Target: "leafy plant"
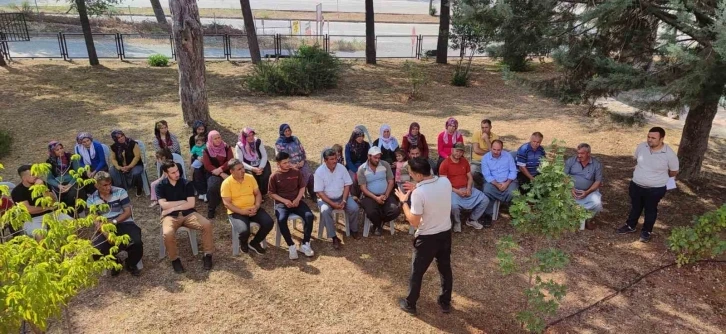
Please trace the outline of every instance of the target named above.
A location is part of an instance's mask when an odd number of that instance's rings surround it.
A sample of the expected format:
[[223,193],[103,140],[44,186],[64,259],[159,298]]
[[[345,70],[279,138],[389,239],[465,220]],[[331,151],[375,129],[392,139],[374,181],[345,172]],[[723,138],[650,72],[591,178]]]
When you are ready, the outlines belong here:
[[437,15],[437,11],[436,7],[430,7],[429,10],[429,15],[431,16],[435,16]]
[[[63,307],[83,289],[95,285],[98,277],[105,269],[121,269],[113,254],[118,251],[118,246],[129,243],[129,236],[115,236],[116,227],[98,214],[108,209],[108,205],[90,206],[88,217],[61,221],[58,215],[76,213],[73,209],[46,196],[37,200],[36,205],[53,209],[52,213],[45,216],[43,222],[45,229],[37,232],[36,237],[22,235],[0,244],[0,316],[0,332],[5,333],[17,332],[24,321],[36,332],[45,331],[50,318],[59,316]],[[114,245],[109,256],[102,256],[89,240],[80,238],[76,233],[80,230],[93,226],[97,222],[102,223],[101,230],[108,233],[108,239]],[[31,218],[26,206],[17,204],[5,212],[0,219],[0,229],[9,225],[18,230],[22,229],[23,224]],[[50,170],[50,164],[37,164],[32,166],[31,173],[43,178]],[[95,180],[84,180],[79,176],[90,168],[86,167],[69,173],[83,185],[93,184]],[[34,197],[41,196],[49,190],[45,185],[34,185],[30,188]],[[9,191],[7,186],[0,186],[0,193],[8,195]],[[78,206],[86,206],[85,200],[77,199]],[[74,154],[73,160],[81,157]]]
[[[581,220],[591,217],[590,213],[576,203],[571,194],[573,183],[564,170],[564,148],[558,145],[563,143],[554,140],[549,150],[553,153],[548,157],[543,157],[540,163],[539,174],[530,185],[525,187],[529,190],[526,195],[516,194],[509,209],[513,225],[518,232],[544,237],[551,243],[566,232],[577,230]],[[524,308],[516,314],[516,318],[525,329],[532,332],[543,332],[546,326],[545,318],[555,314],[567,291],[567,287],[550,279],[543,279],[539,274],[548,273],[565,267],[569,261],[568,256],[559,249],[552,247],[535,250],[532,256],[525,256],[518,253],[520,247],[511,235],[504,237],[497,242],[497,257],[501,272],[507,276],[522,271],[528,278],[528,286],[523,292],[525,301]]]
[[421,68],[421,66],[413,62],[405,61],[403,68],[406,74],[408,83],[409,83],[411,89],[409,93],[409,97],[413,99],[417,99],[422,97],[421,88],[429,83],[428,78],[424,72]]
[[0,130],[0,158],[5,157],[10,152],[12,143],[12,136],[7,132],[3,130]]
[[461,87],[465,87],[469,85],[470,73],[470,61],[465,67],[462,63],[462,59],[460,59],[455,68],[451,81],[452,85]]
[[153,54],[148,57],[147,61],[150,66],[155,67],[164,67],[168,66],[169,60],[169,58],[164,55],[160,54]]
[[676,263],[680,266],[706,258],[713,258],[722,254],[726,253],[726,240],[723,233],[726,228],[726,204],[720,208],[707,213],[695,219],[692,227],[677,227],[673,229],[670,236],[667,241],[670,250],[677,253]]

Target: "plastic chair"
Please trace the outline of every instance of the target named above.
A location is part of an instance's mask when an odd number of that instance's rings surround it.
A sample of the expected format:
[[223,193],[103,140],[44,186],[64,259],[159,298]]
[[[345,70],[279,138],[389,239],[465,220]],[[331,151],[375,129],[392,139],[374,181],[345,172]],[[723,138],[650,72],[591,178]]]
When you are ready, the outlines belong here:
[[[198,249],[196,230],[191,229],[182,226],[178,228],[176,232],[186,232],[188,235],[193,255],[197,256],[199,252]],[[159,254],[159,258],[164,258],[166,251],[164,243],[163,233],[163,229],[160,229],[161,231],[160,247]]]
[[492,220],[495,221],[498,219],[499,212],[501,203],[499,200],[497,200],[493,203],[492,214]]
[[[333,210],[332,212],[334,220],[336,220],[337,223],[338,215],[342,215],[345,225],[346,236],[350,237],[350,226],[346,215],[345,210],[339,209],[337,210]],[[322,239],[323,233],[324,228],[325,230],[325,226],[322,219],[319,219],[318,234],[318,239]]]
[[[173,159],[174,162],[182,166],[182,173],[185,179],[189,180],[191,177],[188,173],[185,163],[184,158],[180,155],[176,153],[172,153]],[[157,174],[160,171],[161,165],[157,160],[156,165]],[[157,175],[158,179],[159,178],[163,175]]]
[[136,141],[136,142],[139,146],[141,153],[141,159],[142,167],[144,167],[144,172],[143,170],[142,176],[143,190],[146,196],[150,196],[150,184],[145,163],[146,165],[146,148],[144,143],[140,141]]
[[[287,222],[288,224],[291,220],[293,223],[293,228],[296,228],[295,223],[299,221],[301,225],[303,225],[302,229],[304,229],[304,223],[303,219],[299,216],[295,214],[291,213],[288,216]],[[280,247],[281,241],[281,234],[279,224],[282,223],[278,221],[278,224],[275,224],[276,235],[275,240],[275,245],[276,247]],[[276,201],[274,202],[273,203],[273,208],[277,205]]]
[[582,219],[580,222],[580,230],[585,230],[586,224],[586,219]]
[[[240,246],[239,237],[240,231],[237,230],[234,226],[228,216],[228,220],[231,226],[232,230],[232,250],[233,256],[235,256],[239,255],[240,250]],[[251,222],[250,226],[250,230],[251,229],[256,226],[259,231],[260,226],[259,224],[255,222]],[[268,245],[265,239],[262,242],[262,246],[266,249]]]

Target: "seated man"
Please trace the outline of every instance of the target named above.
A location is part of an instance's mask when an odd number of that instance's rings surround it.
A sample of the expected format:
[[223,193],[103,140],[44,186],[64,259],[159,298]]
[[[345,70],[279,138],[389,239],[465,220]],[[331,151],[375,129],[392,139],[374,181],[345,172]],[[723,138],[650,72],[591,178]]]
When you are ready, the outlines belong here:
[[311,257],[315,254],[311,247],[310,243],[313,226],[314,216],[311,210],[302,199],[306,190],[306,185],[300,171],[292,168],[289,159],[289,154],[285,152],[279,152],[275,158],[278,165],[277,171],[271,176],[268,185],[268,194],[276,201],[275,206],[275,214],[278,222],[279,230],[289,247],[289,259],[298,259],[297,248],[292,239],[287,222],[290,213],[295,214],[302,218],[304,226],[303,237],[300,249],[307,257]]
[[373,227],[373,231],[374,235],[378,236],[382,235],[382,224],[396,219],[400,215],[400,210],[396,196],[391,196],[394,186],[394,176],[390,165],[385,161],[381,161],[382,153],[378,146],[373,146],[368,151],[368,158],[366,162],[359,167],[357,174],[358,183],[361,189],[363,196],[360,202],[365,212]]
[[166,177],[157,185],[156,190],[159,205],[161,209],[161,217],[163,239],[167,254],[172,263],[173,268],[176,273],[181,273],[185,271],[178,255],[176,240],[176,230],[182,226],[191,229],[201,231],[203,252],[204,250],[203,267],[206,271],[212,269],[212,256],[214,249],[212,226],[209,220],[195,211],[195,198],[194,188],[191,182],[185,179],[181,178],[179,169],[173,161],[165,161],[162,165],[162,170]]
[[314,191],[317,193],[318,199],[317,203],[320,211],[320,217],[327,231],[327,236],[333,240],[333,247],[340,250],[341,244],[341,240],[336,236],[334,210],[345,210],[347,221],[350,227],[351,235],[355,238],[359,238],[358,233],[358,214],[359,208],[355,201],[350,197],[350,189],[353,182],[347,169],[342,165],[337,162],[337,155],[335,151],[331,149],[326,149],[323,153],[324,164],[318,167],[314,175]]
[[[56,201],[58,200],[55,194],[49,189],[41,196],[37,197],[33,197],[30,187],[34,185],[43,185],[46,183],[40,178],[31,174],[31,165],[22,165],[17,170],[18,174],[21,178],[21,183],[14,188],[11,193],[11,199],[16,204],[23,204],[27,209],[31,218],[31,222],[26,222],[23,226],[24,233],[29,236],[35,236],[36,239],[41,240],[40,236],[33,234],[37,230],[43,229],[43,222],[44,216],[53,213],[53,208],[41,206],[36,202],[43,197],[49,197]],[[65,220],[72,219],[67,214],[59,213],[57,216],[58,220]]]
[[514,193],[519,187],[517,180],[517,168],[513,158],[509,152],[503,150],[503,141],[496,139],[491,142],[491,151],[487,153],[483,156],[481,165],[483,176],[486,182],[483,189],[484,194],[490,199],[491,205],[489,205],[485,214],[483,224],[486,227],[490,227],[492,222],[493,204],[496,201],[508,203],[512,200]]
[[[406,162],[402,168],[401,175],[403,181],[408,182],[416,183],[410,176],[410,170],[409,172],[408,162]],[[409,152],[408,156],[409,160],[416,158],[422,157],[421,149],[417,146],[412,146],[409,148]],[[430,159],[427,159],[431,167],[437,165]],[[434,171],[432,167],[431,172],[432,175],[438,175]]]
[[[143,255],[143,245],[141,235],[141,229],[134,223],[131,204],[127,191],[121,188],[112,186],[112,179],[108,172],[103,171],[99,171],[94,174],[96,192],[90,195],[87,200],[88,205],[98,205],[107,204],[110,208],[104,212],[98,211],[98,213],[116,226],[116,235],[129,235],[130,239],[129,244],[119,246],[119,251],[116,255],[117,259],[121,262],[125,254],[125,268],[134,276],[140,276],[140,271],[137,266]],[[96,232],[92,240],[93,245],[104,255],[108,255],[112,245],[107,239],[107,235],[101,231],[101,222],[99,219],[96,223]],[[113,276],[118,275],[119,271],[112,271]]]
[[[602,209],[601,193],[599,191],[602,181],[602,172],[603,166],[599,161],[591,156],[591,146],[585,142],[577,146],[577,156],[570,157],[565,163],[565,173],[571,176],[575,186],[572,190],[572,194],[578,204],[595,214],[599,213]],[[592,229],[588,221],[585,227]]]
[[[239,238],[241,251],[248,254],[250,249],[261,255],[267,251],[261,246],[268,233],[272,230],[274,223],[271,217],[261,208],[262,196],[258,184],[254,177],[246,172],[242,163],[239,159],[233,158],[228,163],[230,174],[221,184],[221,195],[223,203],[227,209],[230,221],[236,230],[240,231]],[[260,225],[260,227],[252,241],[248,241],[251,233],[250,225],[252,221]]]
[[479,190],[472,187],[473,181],[470,165],[464,156],[466,146],[462,143],[456,143],[450,156],[442,162],[439,171],[440,177],[447,177],[452,185],[452,192],[451,196],[452,206],[451,210],[455,221],[454,228],[454,232],[461,232],[461,209],[472,211],[466,224],[478,230],[484,227],[478,221],[485,212],[489,203],[489,199]]
[[530,138],[530,142],[524,144],[518,149],[516,158],[517,160],[517,165],[519,169],[518,180],[520,186],[530,183],[539,173],[537,170],[540,164],[540,159],[545,156],[545,150],[541,145],[543,138],[542,132],[534,132]]
[[495,133],[491,132],[492,126],[491,120],[487,119],[481,120],[481,129],[474,132],[472,140],[473,148],[472,159],[471,163],[472,173],[475,188],[480,189],[484,186],[484,179],[481,165],[482,157],[490,151],[492,142],[499,138]]

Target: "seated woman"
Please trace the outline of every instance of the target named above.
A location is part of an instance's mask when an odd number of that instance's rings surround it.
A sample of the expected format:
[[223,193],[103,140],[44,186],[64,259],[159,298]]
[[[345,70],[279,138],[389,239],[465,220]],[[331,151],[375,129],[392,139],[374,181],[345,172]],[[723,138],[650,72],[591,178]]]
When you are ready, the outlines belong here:
[[73,161],[71,158],[72,154],[65,152],[64,146],[59,141],[51,141],[48,145],[49,158],[46,160],[51,166],[46,182],[59,199],[69,207],[74,209],[77,198],[86,200],[86,193],[82,185],[76,183],[76,178],[70,175],[69,171],[80,169],[79,161]]
[[279,137],[275,144],[275,149],[276,153],[284,152],[288,154],[291,168],[299,170],[302,176],[304,184],[306,184],[306,190],[308,195],[313,201],[317,201],[317,196],[314,190],[314,182],[313,173],[306,159],[306,152],[298,137],[292,135],[291,127],[287,124],[281,124],[279,128]]
[[209,132],[206,148],[203,152],[203,165],[208,175],[207,182],[207,189],[208,211],[207,218],[214,219],[216,209],[222,200],[221,193],[221,187],[222,183],[229,175],[229,167],[228,163],[234,156],[231,148],[223,140],[219,132],[215,130]]
[[352,133],[347,144],[345,146],[345,165],[352,180],[353,181],[350,192],[352,196],[356,198],[360,197],[360,189],[358,188],[357,177],[357,172],[360,166],[366,162],[368,157],[367,153],[370,148],[370,144],[365,139],[364,133],[358,126]]
[[136,187],[136,197],[143,195],[143,186],[142,173],[144,173],[144,167],[142,161],[141,151],[137,142],[131,138],[125,136],[124,132],[120,130],[113,130],[111,136],[114,143],[111,147],[112,155],[110,172],[114,186],[128,190],[131,186]]
[[463,136],[458,130],[458,122],[455,118],[451,117],[447,119],[445,125],[445,129],[438,136],[438,144],[437,148],[439,156],[435,171],[438,175],[438,170],[442,162],[450,156],[453,148],[455,144],[459,142],[463,143]]
[[410,153],[411,147],[418,147],[421,151],[421,157],[429,160],[429,154],[428,145],[425,137],[420,131],[420,125],[416,122],[410,123],[409,132],[403,136],[402,145],[401,145],[404,152],[407,157]]
[[[156,157],[157,165],[159,169],[158,172],[159,178],[151,183],[150,198],[152,202],[149,207],[155,207],[158,203],[158,199],[156,193],[156,185],[160,183],[167,176],[162,172],[161,167],[165,161],[173,161],[173,156],[171,151],[165,148],[163,149],[158,149],[156,152]],[[183,169],[184,171],[182,164],[176,163],[178,169],[180,174],[180,178],[184,178]]]
[[399,144],[396,138],[391,135],[391,128],[388,124],[384,124],[380,127],[379,134],[379,138],[375,140],[372,144],[372,146],[378,146],[382,153],[381,160],[385,161],[393,167],[396,160],[395,154],[394,152],[399,148]]
[[86,173],[86,178],[92,178],[97,172],[102,171],[108,172],[109,168],[103,146],[100,142],[93,140],[92,135],[87,132],[80,132],[76,138],[77,143],[75,146],[75,152],[81,156],[79,163],[81,167],[90,166],[90,171]]
[[244,168],[254,177],[258,184],[260,192],[263,197],[267,195],[269,182],[271,174],[271,167],[269,163],[265,147],[261,140],[257,137],[254,129],[250,128],[245,128],[240,133],[238,142],[235,147],[236,157],[243,162]]
[[153,143],[155,150],[164,149],[164,148],[169,149],[173,153],[181,155],[181,151],[180,144],[176,136],[170,133],[168,127],[168,123],[164,120],[156,122],[154,131],[155,135],[155,139]]
[[[196,143],[196,139],[198,135],[203,135],[205,138],[208,137],[208,133],[206,124],[203,121],[199,120],[195,120],[192,126],[192,134],[189,139],[189,146],[190,150],[194,147]],[[194,161],[194,157],[193,156],[192,161]]]

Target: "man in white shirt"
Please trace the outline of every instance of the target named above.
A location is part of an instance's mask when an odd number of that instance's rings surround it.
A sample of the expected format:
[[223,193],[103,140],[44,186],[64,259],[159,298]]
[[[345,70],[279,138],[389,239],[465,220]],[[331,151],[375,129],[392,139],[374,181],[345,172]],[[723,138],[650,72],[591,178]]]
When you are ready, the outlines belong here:
[[[441,279],[441,293],[438,299],[438,304],[444,313],[450,313],[453,278],[450,260],[452,236],[451,232],[452,224],[450,216],[452,187],[450,181],[446,178],[431,175],[431,166],[427,159],[416,158],[409,161],[410,175],[417,184],[409,183],[404,184],[405,194],[399,189],[394,190],[401,203],[404,214],[411,225],[417,228],[414,241],[413,267],[410,279],[408,297],[399,299],[399,305],[402,310],[411,314],[416,314],[416,303],[419,297],[423,276],[431,263],[435,258]],[[411,204],[406,203],[411,197]]]
[[350,175],[345,167],[337,162],[337,153],[331,149],[326,149],[323,153],[324,164],[318,167],[314,174],[314,190],[318,197],[317,201],[320,212],[320,218],[324,224],[328,237],[333,239],[333,247],[338,250],[341,246],[341,240],[336,236],[335,219],[333,215],[333,210],[345,210],[348,223],[353,237],[358,239],[358,216],[359,208],[355,201],[349,196],[352,183]]
[[679,162],[676,154],[663,140],[665,136],[665,130],[660,127],[654,127],[648,132],[647,142],[639,144],[635,151],[635,158],[637,162],[629,188],[629,195],[631,199],[631,209],[625,225],[617,230],[618,234],[634,233],[640,216],[643,211],[645,216],[640,236],[640,242],[646,242],[650,241],[652,230],[657,218],[657,212],[659,201],[665,196],[668,179],[677,175],[679,168]]

